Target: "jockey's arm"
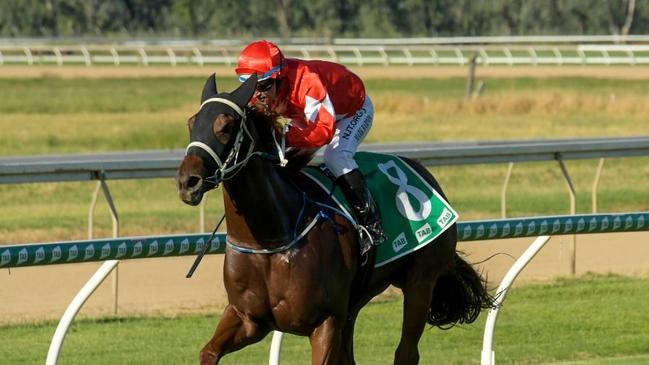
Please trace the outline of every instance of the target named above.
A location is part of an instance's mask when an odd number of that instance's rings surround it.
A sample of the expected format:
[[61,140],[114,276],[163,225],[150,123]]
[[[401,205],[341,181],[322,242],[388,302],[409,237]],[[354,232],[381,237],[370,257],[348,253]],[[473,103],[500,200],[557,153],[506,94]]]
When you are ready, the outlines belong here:
[[287,135],[287,141],[289,146],[303,149],[306,148],[318,148],[329,143],[333,137],[334,131],[334,122],[332,117],[332,121],[316,122],[318,123],[307,122],[308,124],[306,128],[301,129],[296,126],[292,126]]
[[294,120],[287,136],[288,145],[300,148],[311,148],[324,146],[332,140],[335,130],[335,111],[333,105],[325,88],[318,77],[315,77],[310,77],[307,82],[302,83],[308,86],[304,91],[303,95],[303,100],[299,100],[303,106],[303,117],[298,120]]

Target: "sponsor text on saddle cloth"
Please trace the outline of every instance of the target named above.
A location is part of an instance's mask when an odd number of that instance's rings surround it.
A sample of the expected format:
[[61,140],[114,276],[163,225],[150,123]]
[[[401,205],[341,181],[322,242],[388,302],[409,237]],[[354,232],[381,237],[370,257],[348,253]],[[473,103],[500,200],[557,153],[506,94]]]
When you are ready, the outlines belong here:
[[[387,240],[377,248],[375,267],[379,267],[415,251],[431,242],[458,220],[458,215],[450,205],[421,176],[402,160],[396,156],[366,152],[357,152],[354,157],[367,181],[370,190],[380,210]],[[321,164],[319,167],[308,166],[301,171],[329,193],[334,186],[333,175]],[[348,215],[352,211],[339,188],[334,190],[333,199]]]

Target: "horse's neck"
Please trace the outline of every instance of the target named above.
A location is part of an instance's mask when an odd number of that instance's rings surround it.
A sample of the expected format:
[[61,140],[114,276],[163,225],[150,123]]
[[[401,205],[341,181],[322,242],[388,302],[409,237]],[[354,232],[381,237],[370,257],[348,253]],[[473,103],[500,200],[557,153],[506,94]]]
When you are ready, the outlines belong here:
[[293,237],[294,231],[303,203],[302,193],[277,172],[276,168],[271,164],[258,158],[252,158],[245,168],[224,184],[224,201],[230,239],[236,242],[256,243],[261,247],[270,244],[290,241]]

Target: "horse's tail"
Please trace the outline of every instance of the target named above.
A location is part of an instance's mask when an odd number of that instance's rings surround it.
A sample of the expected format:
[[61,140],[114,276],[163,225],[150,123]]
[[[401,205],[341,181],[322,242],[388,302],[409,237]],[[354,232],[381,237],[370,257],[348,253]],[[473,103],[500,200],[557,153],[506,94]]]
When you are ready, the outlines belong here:
[[428,316],[427,322],[442,329],[448,329],[459,323],[471,323],[476,320],[483,309],[490,309],[495,307],[495,298],[488,293],[486,280],[468,263],[456,253],[454,258],[455,266],[442,274],[438,279],[433,291],[433,298]]

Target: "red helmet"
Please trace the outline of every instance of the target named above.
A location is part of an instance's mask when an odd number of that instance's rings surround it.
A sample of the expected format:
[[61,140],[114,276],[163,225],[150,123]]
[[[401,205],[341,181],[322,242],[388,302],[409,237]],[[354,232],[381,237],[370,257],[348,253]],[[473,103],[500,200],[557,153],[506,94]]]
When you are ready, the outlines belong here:
[[251,43],[242,51],[238,58],[238,63],[235,71],[239,76],[241,82],[245,81],[251,74],[256,73],[259,81],[270,78],[277,78],[281,69],[284,58],[279,48],[274,43],[264,40]]

